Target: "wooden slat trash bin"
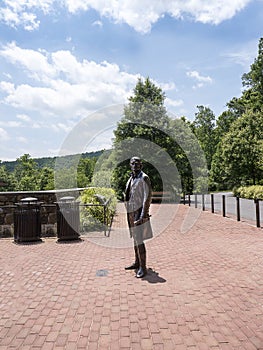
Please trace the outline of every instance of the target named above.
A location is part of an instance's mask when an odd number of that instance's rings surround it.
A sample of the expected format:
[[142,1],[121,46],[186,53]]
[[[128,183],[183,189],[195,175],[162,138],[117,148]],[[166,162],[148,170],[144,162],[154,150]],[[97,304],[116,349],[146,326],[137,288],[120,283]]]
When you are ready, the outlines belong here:
[[41,202],[39,202],[37,198],[31,197],[21,199],[20,203],[16,203],[16,207],[14,211],[14,243],[37,242],[41,242],[41,225],[40,210]]
[[79,202],[74,199],[76,198],[69,196],[60,198],[59,202],[56,202],[57,208],[57,234],[58,242],[68,241],[73,240],[80,240],[80,221]]

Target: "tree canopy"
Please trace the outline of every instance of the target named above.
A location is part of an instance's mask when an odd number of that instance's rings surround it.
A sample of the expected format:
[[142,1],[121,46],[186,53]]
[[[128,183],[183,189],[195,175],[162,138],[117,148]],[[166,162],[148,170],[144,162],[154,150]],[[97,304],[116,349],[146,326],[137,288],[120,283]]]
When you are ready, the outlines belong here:
[[197,183],[193,179],[205,175],[203,170],[204,162],[199,159],[203,152],[199,146],[185,118],[171,118],[168,114],[164,105],[165,95],[162,90],[147,78],[145,81],[139,79],[133,91],[134,95],[129,98],[129,102],[124,109],[124,116],[118,124],[114,133],[115,137],[114,143],[115,155],[118,165],[114,172],[114,185],[120,196],[124,188],[130,172],[129,163],[129,158],[134,155],[140,156],[144,161],[144,169],[151,178],[153,190],[157,191],[170,190],[178,194],[182,192],[192,192]]
[[263,177],[263,140],[262,136],[263,128],[263,111],[259,112],[247,111],[231,125],[230,130],[225,135],[219,143],[212,164],[212,174],[214,181],[220,184],[224,183],[228,188],[232,188],[233,186],[250,185],[254,185],[260,182]]

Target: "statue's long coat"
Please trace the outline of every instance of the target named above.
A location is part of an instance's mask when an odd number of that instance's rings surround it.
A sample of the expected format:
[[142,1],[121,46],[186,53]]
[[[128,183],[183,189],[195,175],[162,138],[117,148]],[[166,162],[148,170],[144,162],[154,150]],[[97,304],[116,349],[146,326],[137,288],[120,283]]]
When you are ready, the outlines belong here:
[[[152,230],[149,218],[149,210],[151,202],[152,194],[151,182],[147,174],[141,171],[136,177],[131,176],[127,182],[125,192],[125,200],[127,212],[128,223],[130,231],[130,235],[139,243],[144,241],[146,239],[152,238],[153,236]],[[135,227],[134,222],[142,218],[144,223]]]

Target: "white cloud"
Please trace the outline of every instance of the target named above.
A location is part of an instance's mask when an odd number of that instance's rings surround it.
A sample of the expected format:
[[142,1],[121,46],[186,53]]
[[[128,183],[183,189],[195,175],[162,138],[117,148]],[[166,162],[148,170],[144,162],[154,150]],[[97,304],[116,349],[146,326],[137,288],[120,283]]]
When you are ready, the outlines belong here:
[[204,23],[218,24],[225,20],[234,16],[237,12],[242,10],[251,0],[235,0],[231,2],[227,0],[210,1],[198,0],[162,0],[157,1],[147,0],[125,0],[121,1],[109,0],[65,0],[65,5],[71,13],[74,13],[81,10],[87,11],[90,7],[96,10],[103,16],[110,18],[117,23],[126,23],[132,27],[137,31],[142,33],[146,33],[150,31],[153,24],[155,23],[166,14],[167,14],[177,19],[190,17],[193,20]]
[[55,124],[54,123],[50,125],[47,126],[50,127],[53,131],[58,132],[62,131],[66,133],[69,133],[72,129],[73,126],[72,123],[66,123],[68,124],[57,122],[59,123]]
[[207,76],[201,76],[199,72],[195,71],[189,71],[185,73],[188,77],[193,78],[196,82],[197,80],[197,84],[192,87],[195,88],[200,88],[207,84],[209,84],[213,81],[211,77]]
[[45,116],[52,115],[72,118],[78,116],[85,116],[92,111],[107,105],[126,102],[128,97],[137,81],[138,75],[130,74],[121,70],[117,64],[106,62],[97,63],[93,61],[84,60],[80,62],[70,51],[58,51],[51,53],[44,51],[37,51],[19,48],[14,42],[6,46],[0,51],[0,55],[8,61],[22,69],[26,75],[26,80],[31,80],[31,82],[23,83],[16,82],[16,84],[4,81],[0,82],[0,87],[6,94],[3,102],[14,107],[19,108],[26,112],[32,111],[36,111]]
[[[194,20],[198,22],[205,23],[218,24],[225,20],[232,18],[235,14],[245,8],[252,0],[234,0],[230,2],[227,0],[210,1],[198,0],[192,0],[182,2],[180,1],[176,1],[173,3],[171,13],[173,14],[179,6],[181,15],[182,14],[190,15]],[[181,6],[178,4],[182,3]]]
[[4,129],[0,127],[0,137],[2,141],[10,140],[9,139],[10,137],[9,136],[5,129]]
[[103,26],[103,25],[102,21],[96,20],[98,21],[95,21],[91,24],[94,26],[96,26],[102,28]]
[[35,122],[32,124],[32,128],[34,129],[38,129],[42,128],[42,127],[41,123],[37,122]]
[[16,128],[21,126],[21,122],[15,121],[11,121],[1,122],[0,120],[0,127],[1,125],[9,128]]
[[89,4],[93,1],[73,0],[64,0],[64,5],[69,9],[67,10],[71,13],[75,13],[81,11],[86,11],[90,8],[88,7],[94,7]]
[[30,0],[26,1],[16,0],[3,0],[0,9],[0,21],[10,26],[15,28],[19,26],[23,26],[25,30],[31,31],[37,29],[39,26],[40,22],[37,18],[37,15],[32,11],[39,9],[46,13],[47,13],[47,4],[51,5],[54,1],[44,0],[43,1],[37,0]]
[[37,29],[39,26],[40,22],[37,18],[37,14],[33,12],[40,11],[44,14],[50,13],[53,9],[53,7],[57,0],[2,0],[2,4],[0,7],[0,20],[10,26],[14,27],[23,26],[25,30],[29,30],[29,31]]
[[257,57],[258,51],[258,40],[252,40],[254,41],[246,42],[244,46],[240,47],[232,48],[234,49],[230,52],[226,52],[221,54],[222,57],[226,57],[231,61],[235,63],[240,65],[246,69],[249,69],[250,65],[254,62],[255,57]]
[[166,104],[167,108],[172,107],[178,107],[183,105],[184,104],[183,100],[179,99],[181,100],[174,100],[170,98],[166,98],[165,101],[165,106]]
[[15,89],[14,84],[10,83],[11,82],[1,81],[0,84],[0,89],[8,94],[9,94],[13,93]]
[[28,139],[22,136],[21,136],[17,138],[18,141],[25,144],[28,144]]
[[12,79],[12,77],[10,73],[3,73],[3,75],[9,79]]
[[31,119],[28,115],[24,114],[18,114],[16,117],[21,120],[25,122],[30,122],[31,120]]
[[42,12],[47,15],[53,10],[60,6],[64,6],[72,14],[82,11],[87,11],[92,8],[97,11],[100,15],[111,19],[116,23],[126,23],[140,33],[145,33],[150,32],[152,25],[165,15],[167,14],[176,19],[189,18],[195,21],[212,24],[218,24],[225,20],[232,18],[238,12],[245,8],[252,0],[234,0],[230,2],[227,0],[209,1],[199,0],[158,0],[154,1],[150,0],[123,0],[121,1],[111,0],[29,0],[25,1],[17,0],[3,0],[0,9],[0,20],[10,26],[16,27],[22,26],[27,30],[34,30],[38,28],[40,23],[36,13]]
[[24,29],[28,31],[32,31],[38,29],[39,25],[40,25],[40,21],[38,20],[36,15],[32,13],[23,12],[19,14],[19,19],[23,24],[24,22]]
[[51,77],[55,75],[55,71],[48,61],[48,54],[45,50],[37,51],[29,49],[24,49],[17,46],[15,42],[11,42],[0,50],[0,56],[4,57],[8,61],[13,64],[17,64],[25,69],[29,73],[32,78],[40,80],[46,77]]
[[176,90],[176,86],[174,82],[170,82],[168,83],[156,83],[161,89],[165,91]]

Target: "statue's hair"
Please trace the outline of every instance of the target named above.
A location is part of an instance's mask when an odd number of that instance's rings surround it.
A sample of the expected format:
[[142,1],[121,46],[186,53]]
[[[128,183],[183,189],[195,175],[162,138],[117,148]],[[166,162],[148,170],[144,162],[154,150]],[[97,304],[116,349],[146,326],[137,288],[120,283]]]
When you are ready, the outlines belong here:
[[142,163],[141,158],[136,156],[134,156],[130,159],[130,163],[132,160],[140,161],[138,162]]

